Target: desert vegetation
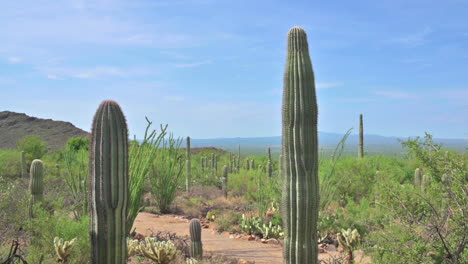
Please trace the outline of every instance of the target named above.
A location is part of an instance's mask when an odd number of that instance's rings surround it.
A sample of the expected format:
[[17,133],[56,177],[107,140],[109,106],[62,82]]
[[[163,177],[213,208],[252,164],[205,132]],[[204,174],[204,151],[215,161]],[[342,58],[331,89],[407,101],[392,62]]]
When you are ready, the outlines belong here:
[[[16,142],[16,149],[0,149],[0,263],[214,263],[248,263],[237,259],[211,254],[204,249],[203,230],[215,228],[218,233],[229,233],[236,239],[277,246],[277,250],[284,252],[282,261],[289,264],[344,263],[468,263],[466,247],[468,236],[468,154],[447,149],[434,142],[430,133],[423,138],[410,138],[400,143],[406,150],[405,156],[365,155],[363,114],[360,118],[360,143],[355,155],[344,155],[343,150],[351,130],[344,133],[343,138],[332,152],[320,151],[317,135],[317,105],[313,70],[308,51],[307,36],[302,28],[294,27],[288,34],[288,52],[283,101],[283,145],[281,155],[273,156],[270,149],[264,149],[264,155],[245,155],[241,145],[235,153],[216,149],[190,149],[190,138],[175,138],[166,124],[156,129],[150,119],[143,135],[130,141],[123,109],[114,101],[103,101],[94,115],[91,138],[71,138],[62,150],[49,150],[39,136],[26,136]],[[187,220],[186,229],[190,236],[161,232],[145,235],[133,227],[140,213],[173,214]],[[328,256],[319,260],[321,253]],[[186,148],[180,147],[185,139]]]

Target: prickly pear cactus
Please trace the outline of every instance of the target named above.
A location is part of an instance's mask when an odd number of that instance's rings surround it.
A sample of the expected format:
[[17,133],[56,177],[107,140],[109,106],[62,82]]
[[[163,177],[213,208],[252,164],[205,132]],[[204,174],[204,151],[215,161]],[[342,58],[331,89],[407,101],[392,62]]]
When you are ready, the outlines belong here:
[[93,264],[125,264],[127,259],[127,226],[126,219],[128,214],[129,194],[128,163],[128,133],[126,121],[120,106],[115,101],[104,101],[100,105],[94,117],[92,128],[92,137],[90,146],[89,179],[90,201],[90,213],[91,223],[90,227],[91,247],[91,259]]
[[34,216],[34,205],[39,202],[42,202],[43,198],[43,192],[44,188],[43,184],[44,170],[44,166],[42,161],[38,159],[34,159],[32,163],[30,169],[30,180],[29,187],[31,195],[30,199],[29,210],[29,214],[32,219]]
[[284,83],[282,113],[282,153],[284,162],[281,169],[283,177],[282,212],[285,236],[284,243],[284,264],[318,264],[317,231],[317,226],[319,206],[318,151],[317,121],[318,117],[318,109],[316,97],[314,74],[309,52],[306,32],[300,27],[293,27],[288,33],[288,45],[286,68],[284,76]]
[[193,258],[197,259],[201,259],[203,255],[203,248],[201,240],[201,224],[199,220],[200,219],[192,219],[190,222],[189,228],[191,240],[190,256]]

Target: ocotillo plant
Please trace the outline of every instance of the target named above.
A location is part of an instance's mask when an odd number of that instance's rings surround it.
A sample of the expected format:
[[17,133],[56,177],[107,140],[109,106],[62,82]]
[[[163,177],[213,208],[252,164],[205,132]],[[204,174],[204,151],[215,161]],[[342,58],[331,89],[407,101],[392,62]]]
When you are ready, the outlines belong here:
[[190,256],[193,258],[197,259],[201,259],[203,255],[203,248],[201,240],[201,225],[199,220],[195,218],[190,221],[189,230],[191,239]]
[[128,163],[128,131],[126,121],[120,107],[116,102],[108,100],[101,103],[95,114],[92,127],[92,137],[90,147],[89,178],[90,200],[91,204],[90,213],[91,223],[90,227],[91,249],[91,259],[93,264],[125,264],[127,259],[127,224],[126,220],[128,213],[129,194]]
[[43,174],[44,166],[42,161],[38,159],[34,159],[32,163],[30,169],[30,180],[29,187],[31,195],[30,199],[29,210],[29,214],[32,219],[34,216],[34,214],[33,210],[34,206],[37,202],[41,202],[43,199],[43,192],[44,188],[43,183]]
[[223,193],[225,198],[227,198],[227,190],[228,174],[228,169],[227,165],[224,165],[222,171],[222,187]]
[[284,162],[282,170],[283,176],[283,189],[282,196],[283,208],[282,213],[285,233],[284,244],[284,264],[317,264],[318,260],[317,243],[317,226],[319,206],[318,152],[318,144],[317,127],[318,111],[314,75],[309,52],[306,32],[300,27],[294,27],[288,32],[287,57],[286,68],[284,76],[284,83],[282,113],[282,151]]
[[186,190],[187,192],[190,191],[191,185],[191,162],[190,143],[190,138],[191,137],[187,136],[186,141],[186,154],[187,158],[186,163]]
[[26,178],[28,177],[27,168],[26,162],[25,153],[24,151],[21,151],[21,176],[22,178]]
[[364,156],[364,139],[363,122],[363,116],[364,115],[360,114],[360,121],[359,138],[359,143],[358,156],[361,158],[365,157]]

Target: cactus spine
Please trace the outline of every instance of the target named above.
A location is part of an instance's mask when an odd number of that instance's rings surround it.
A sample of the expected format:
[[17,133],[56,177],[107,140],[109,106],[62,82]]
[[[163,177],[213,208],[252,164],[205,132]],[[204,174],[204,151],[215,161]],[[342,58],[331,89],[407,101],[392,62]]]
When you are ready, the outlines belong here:
[[228,173],[228,169],[227,165],[224,165],[222,171],[222,188],[224,196],[225,197],[227,198],[227,189]]
[[190,233],[191,241],[190,255],[192,258],[201,259],[203,255],[203,248],[201,240],[201,224],[199,220],[195,218],[190,221],[189,228]]
[[365,157],[364,156],[364,139],[363,122],[363,116],[364,115],[360,114],[360,119],[359,136],[359,143],[358,156],[361,158]]
[[91,203],[90,214],[91,221],[90,234],[92,247],[91,258],[93,264],[122,264],[127,262],[127,244],[126,240],[128,229],[126,220],[128,213],[129,196],[128,161],[128,133],[126,121],[120,107],[116,102],[108,100],[101,103],[95,114],[92,127],[92,136],[90,148],[90,161],[89,165],[90,173],[90,199]]
[[21,151],[21,176],[22,178],[26,178],[28,177],[27,168],[26,160],[25,156],[25,152],[23,151]]
[[318,152],[317,122],[318,116],[314,75],[309,52],[306,32],[301,27],[293,27],[288,33],[288,47],[286,67],[284,78],[283,103],[282,110],[282,151],[284,162],[282,170],[283,178],[283,190],[282,195],[283,209],[282,213],[285,233],[284,246],[284,263],[291,264],[318,264],[317,239],[317,226],[319,206]]
[[40,202],[43,200],[43,192],[44,188],[43,183],[43,177],[44,171],[43,173],[44,166],[42,161],[38,159],[34,159],[32,163],[30,169],[30,180],[29,187],[31,195],[29,207],[29,214],[32,219],[34,216],[33,210],[34,206],[35,203]]
[[186,163],[186,190],[187,192],[190,191],[191,185],[191,162],[190,143],[190,138],[191,137],[187,136],[186,141],[186,154],[187,158]]

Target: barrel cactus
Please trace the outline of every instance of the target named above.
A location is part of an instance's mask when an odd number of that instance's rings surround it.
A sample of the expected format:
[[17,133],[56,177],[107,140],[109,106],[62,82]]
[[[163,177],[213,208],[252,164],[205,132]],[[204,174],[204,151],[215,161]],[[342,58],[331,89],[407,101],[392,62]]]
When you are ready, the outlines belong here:
[[91,259],[93,264],[122,264],[127,262],[127,224],[126,219],[128,214],[129,194],[128,161],[128,131],[126,121],[120,107],[116,102],[108,100],[101,103],[94,117],[92,128],[92,137],[90,146],[89,179],[90,199],[91,204],[90,213],[91,223],[90,227],[91,247]]
[[189,228],[191,240],[190,255],[193,258],[197,259],[201,259],[203,255],[203,248],[201,240],[201,224],[199,220],[195,218],[190,221]]
[[284,263],[291,264],[318,264],[317,227],[319,205],[318,153],[318,141],[317,128],[318,110],[315,85],[314,74],[308,48],[307,36],[305,31],[300,27],[293,27],[288,33],[288,45],[286,68],[284,76],[284,83],[282,113],[282,149],[283,161],[281,170],[283,176],[282,209],[285,236],[284,243]]
[[30,172],[30,178],[29,187],[31,195],[30,199],[29,210],[29,214],[31,218],[35,216],[33,210],[35,204],[39,202],[42,202],[43,198],[43,193],[44,187],[43,183],[44,173],[44,165],[42,161],[38,159],[36,159],[31,163]]

